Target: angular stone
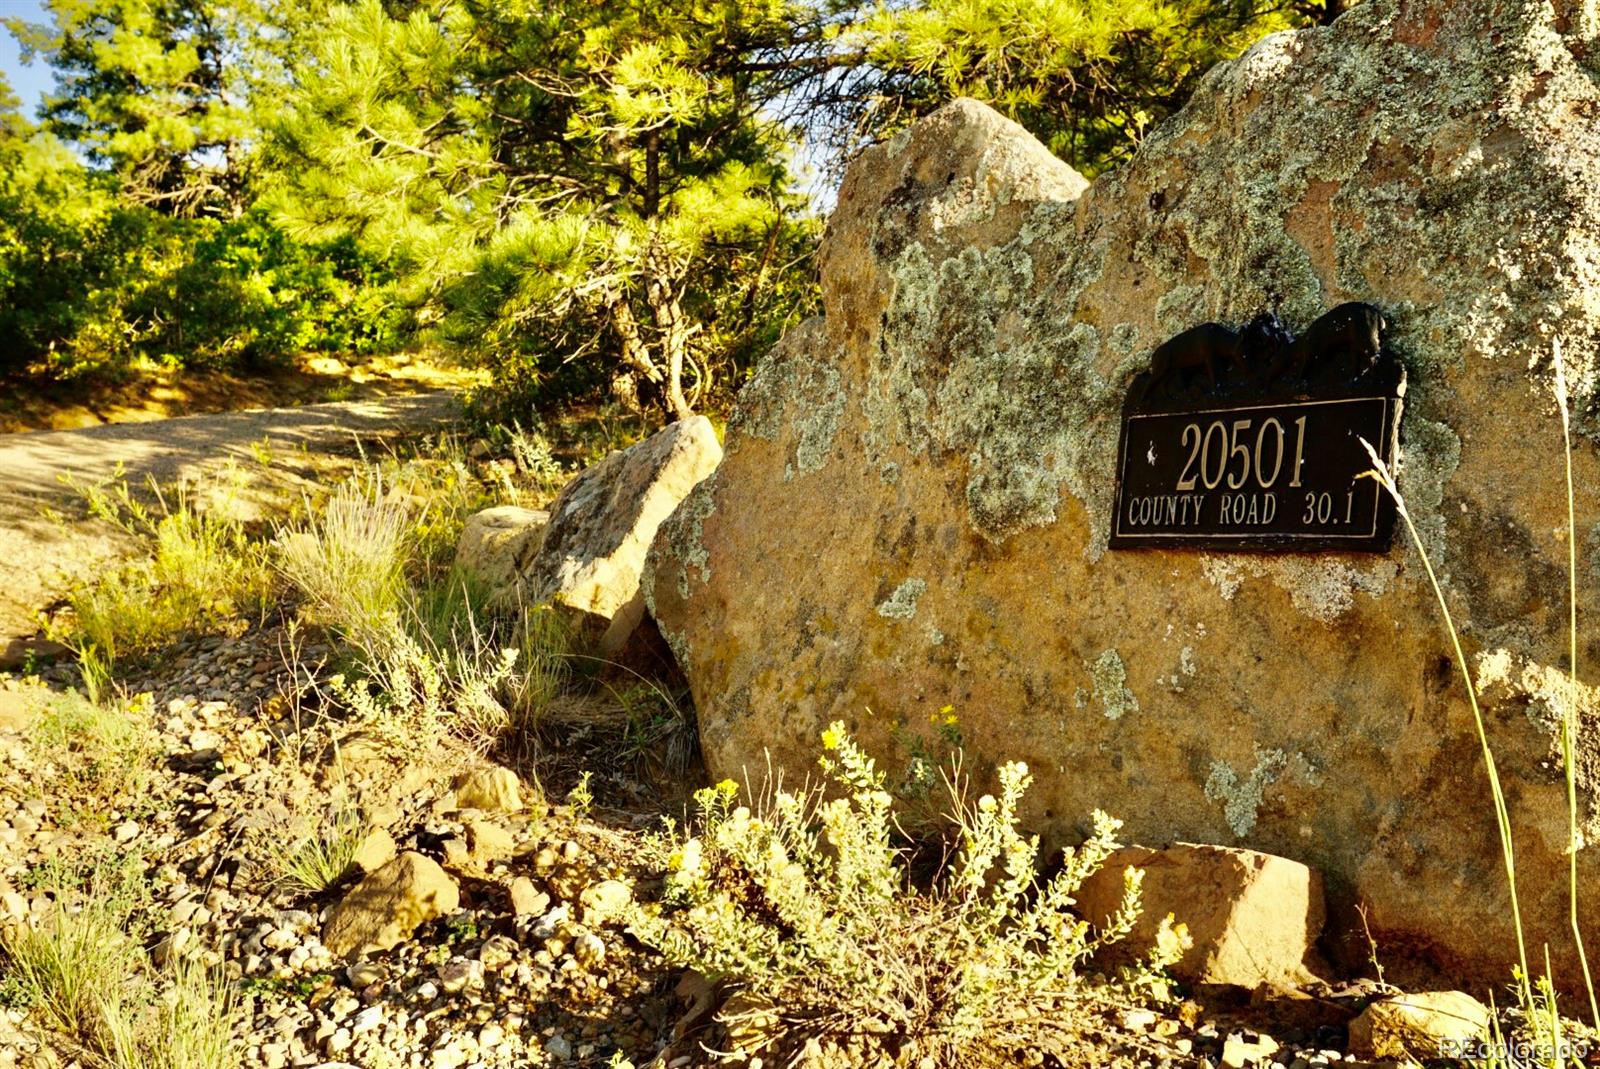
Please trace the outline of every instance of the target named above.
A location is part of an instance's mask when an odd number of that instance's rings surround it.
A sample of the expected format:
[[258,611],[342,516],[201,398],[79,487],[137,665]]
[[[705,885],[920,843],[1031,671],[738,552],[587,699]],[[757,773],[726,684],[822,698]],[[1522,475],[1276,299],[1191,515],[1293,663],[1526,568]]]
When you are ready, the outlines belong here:
[[584,923],[597,926],[616,920],[629,908],[633,900],[631,888],[625,883],[615,879],[600,881],[590,885],[581,892],[579,898]]
[[532,604],[549,601],[570,611],[603,657],[622,650],[645,614],[640,579],[646,553],[660,525],[696,485],[714,470],[723,455],[711,423],[699,415],[671,425],[630,448],[610,454],[569,483],[551,506],[551,520],[540,551],[524,576]]
[[22,733],[27,730],[46,703],[49,693],[45,688],[13,683],[0,679],[0,732],[11,732]]
[[470,820],[465,823],[472,859],[480,865],[510,857],[515,850],[516,840],[510,831],[495,823],[483,820]]
[[510,900],[516,916],[540,916],[549,908],[550,900],[548,893],[539,891],[530,879],[524,876],[518,876],[513,879],[509,887]]
[[1428,1061],[1437,1059],[1470,1060],[1470,1052],[1488,1037],[1491,1018],[1488,1008],[1471,996],[1458,990],[1400,995],[1372,1003],[1349,1026],[1349,1051],[1354,1057],[1409,1059]]
[[1253,989],[1262,986],[1293,987],[1316,979],[1314,968],[1320,965],[1315,945],[1326,920],[1321,875],[1298,862],[1248,849],[1182,843],[1159,849],[1134,846],[1116,851],[1080,888],[1076,896],[1080,914],[1100,927],[1122,906],[1125,869],[1143,869],[1142,910],[1133,933],[1117,948],[1119,956],[1148,954],[1160,921],[1169,914],[1186,926],[1194,944],[1171,969],[1174,976],[1189,983],[1230,985]]
[[1272,1037],[1264,1035],[1246,1035],[1235,1033],[1226,1037],[1221,1057],[1221,1064],[1228,1069],[1244,1069],[1267,1061],[1279,1050],[1279,1044]]
[[357,846],[352,857],[352,863],[364,873],[374,873],[394,859],[397,853],[397,847],[391,835],[384,828],[373,828],[365,835]]
[[456,803],[460,809],[476,809],[490,813],[512,813],[523,809],[519,779],[515,772],[502,766],[494,765],[464,773],[455,783]]
[[330,952],[345,959],[369,952],[387,950],[409,938],[419,925],[454,911],[459,905],[459,891],[455,882],[435,861],[409,850],[357,884],[342,901],[330,909],[321,937]]
[[[1530,3],[1370,0],[1324,28],[1270,36],[1207,75],[1181,113],[1150,133],[1129,162],[1089,184],[1015,125],[974,101],[956,101],[851,164],[821,252],[824,315],[793,328],[740,392],[721,465],[661,527],[644,581],[653,615],[687,672],[712,778],[779,767],[794,781],[813,771],[819,734],[838,718],[894,770],[907,726],[938,751],[929,716],[952,704],[971,769],[1022,756],[1036,773],[1023,818],[1050,839],[1070,842],[1095,806],[1124,819],[1130,840],[1235,844],[1303,861],[1328,877],[1334,936],[1351,966],[1365,958],[1358,902],[1397,980],[1406,954],[1472,981],[1504,982],[1516,940],[1475,726],[1421,561],[1401,530],[1388,554],[1259,555],[1108,549],[1122,399],[1155,348],[1187,327],[1277,311],[1295,331],[1344,300],[1376,303],[1408,373],[1400,484],[1467,636],[1472,664],[1510,682],[1485,709],[1511,811],[1529,946],[1550,945],[1559,979],[1580,983],[1566,923],[1566,808],[1558,761],[1561,691],[1544,686],[1565,655],[1565,509],[1560,426],[1552,411],[1551,341],[1561,341],[1578,412],[1593,412],[1600,331],[1600,124],[1600,88],[1586,59],[1600,43],[1600,19]],[[1574,458],[1580,518],[1600,517],[1600,457],[1586,416]],[[1597,546],[1581,531],[1580,617],[1600,613]],[[1584,887],[1600,885],[1600,837],[1586,834],[1578,863]],[[1582,814],[1600,802],[1593,778],[1580,781]],[[1600,946],[1600,912],[1589,911],[1587,942]]]
[[522,575],[540,549],[549,520],[549,512],[510,506],[499,506],[479,511],[467,519],[458,543],[456,561],[457,567],[470,571],[489,588],[495,600],[514,598],[521,594],[520,583]]

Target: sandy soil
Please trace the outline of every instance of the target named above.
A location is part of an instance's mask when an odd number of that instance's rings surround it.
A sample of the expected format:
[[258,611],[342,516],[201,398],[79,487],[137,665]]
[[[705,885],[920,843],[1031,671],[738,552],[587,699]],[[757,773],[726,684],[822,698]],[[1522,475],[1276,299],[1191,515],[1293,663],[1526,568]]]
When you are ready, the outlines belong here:
[[146,422],[112,424],[69,430],[0,435],[0,669],[19,665],[31,650],[49,650],[38,638],[39,616],[78,580],[118,557],[129,546],[126,536],[108,524],[81,517],[81,497],[70,484],[87,485],[125,476],[131,486],[184,482],[202,484],[225,467],[281,483],[318,482],[320,457],[353,455],[359,442],[397,431],[424,430],[448,421],[455,412],[453,392],[437,392],[288,408],[257,409]]

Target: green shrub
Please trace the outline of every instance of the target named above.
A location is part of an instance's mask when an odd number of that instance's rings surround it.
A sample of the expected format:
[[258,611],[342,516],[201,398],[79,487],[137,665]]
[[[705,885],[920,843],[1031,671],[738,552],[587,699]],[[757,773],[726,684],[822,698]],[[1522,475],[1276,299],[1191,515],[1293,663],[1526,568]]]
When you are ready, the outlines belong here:
[[344,481],[304,524],[282,530],[276,540],[276,564],[302,597],[302,612],[312,622],[339,633],[369,657],[377,657],[397,626],[406,590],[405,574],[411,518],[405,502],[386,489],[382,478],[374,473]]
[[[953,1065],[1007,1060],[1024,1047],[1055,1044],[1106,993],[1078,971],[1098,948],[1125,937],[1137,916],[1142,873],[1129,869],[1120,914],[1099,934],[1069,911],[1076,887],[1112,853],[1117,822],[1097,811],[1089,840],[1065,854],[1059,873],[1042,880],[1036,870],[1038,841],[1017,831],[1017,808],[1031,780],[1024,764],[1010,763],[998,769],[1000,792],[967,804],[960,788],[950,787],[958,848],[928,887],[915,887],[908,874],[908,851],[897,844],[893,806],[882,776],[836,722],[824,735],[824,766],[837,797],[773,790],[758,813],[734,804],[738,789],[730,781],[698,792],[693,833],[664,840],[665,898],[660,906],[635,908],[630,930],[673,962],[736,990],[719,1018],[742,1054],[773,1048],[819,1065],[837,1061],[847,1050],[867,1062],[886,1054],[902,1065]],[[1122,995],[1155,990],[1155,973],[1180,955],[1188,936],[1166,919],[1152,961],[1127,980]]]
[[71,594],[72,626],[63,637],[79,656],[91,694],[97,694],[121,661],[146,659],[184,635],[209,633],[248,614],[262,615],[271,597],[272,576],[262,549],[250,541],[240,522],[219,514],[200,512],[182,497],[170,505],[161,497],[154,508],[142,504],[122,481],[106,485],[82,488],[93,514],[114,523],[146,542],[150,555],[109,571]]
[[387,270],[347,239],[311,245],[296,242],[274,224],[264,210],[253,210],[234,220],[178,220],[168,223],[183,250],[165,275],[129,295],[133,317],[153,325],[143,347],[146,355],[167,363],[229,367],[279,361],[303,351],[367,353],[394,349],[403,339],[407,315],[389,298]]
[[146,791],[160,746],[149,721],[151,699],[146,693],[128,701],[92,701],[73,692],[51,696],[35,729],[35,745],[52,756],[58,769],[54,788],[64,805],[79,821],[91,824],[106,824],[110,812],[146,802]]
[[346,239],[310,244],[294,240],[260,208],[233,219],[175,218],[119,197],[113,176],[87,169],[62,142],[41,133],[27,138],[0,130],[0,374],[31,369],[59,377],[124,368],[139,362],[181,366],[257,366],[308,351],[369,353],[396,349],[411,338],[410,314],[391,298],[390,269]]

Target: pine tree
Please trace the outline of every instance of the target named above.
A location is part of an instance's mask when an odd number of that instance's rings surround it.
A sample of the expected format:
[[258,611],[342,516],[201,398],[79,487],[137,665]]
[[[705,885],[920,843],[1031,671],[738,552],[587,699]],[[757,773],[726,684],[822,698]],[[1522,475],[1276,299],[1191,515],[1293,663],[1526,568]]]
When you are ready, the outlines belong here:
[[792,30],[782,0],[556,0],[552,2],[463,0],[397,17],[376,0],[332,11],[278,134],[283,209],[307,235],[351,229],[365,245],[404,263],[416,298],[434,303],[445,331],[495,359],[503,377],[543,390],[588,388],[607,378],[612,388],[679,419],[718,384],[727,385],[747,350],[771,333],[804,288],[774,282],[804,254],[810,226],[790,188],[790,138],[782,125],[762,113],[764,77],[741,66],[751,50]]
[[272,106],[286,76],[287,52],[296,36],[290,31],[306,22],[306,8],[289,0],[44,0],[50,22],[36,25],[14,17],[3,21],[21,43],[25,60],[44,59],[54,70],[57,88],[43,101],[43,127],[82,151],[92,165],[115,172],[125,197],[173,215],[240,215],[249,202],[250,159],[257,139],[256,105]]
[[877,73],[877,85],[847,106],[859,135],[875,137],[959,94],[983,99],[1025,126],[1065,160],[1091,176],[1118,164],[1135,149],[1146,131],[1183,104],[1196,80],[1218,61],[1231,57],[1265,34],[1339,13],[1343,0],[1303,4],[1304,12],[1273,0],[923,0],[918,4],[881,6],[860,18],[841,34]]

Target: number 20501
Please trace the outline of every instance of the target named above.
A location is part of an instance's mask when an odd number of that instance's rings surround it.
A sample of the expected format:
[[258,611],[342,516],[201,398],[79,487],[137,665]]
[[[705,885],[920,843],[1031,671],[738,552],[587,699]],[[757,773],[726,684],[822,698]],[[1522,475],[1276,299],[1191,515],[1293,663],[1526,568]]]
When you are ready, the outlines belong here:
[[[1200,423],[1188,423],[1181,433],[1181,444],[1189,453],[1176,485],[1176,491],[1193,491],[1199,484],[1209,491],[1225,483],[1229,489],[1238,490],[1254,477],[1254,483],[1262,489],[1272,489],[1284,472],[1289,435],[1278,418],[1268,417],[1257,427],[1251,418],[1212,422],[1202,430]],[[1293,456],[1287,486],[1294,489],[1301,485],[1300,473],[1304,462],[1306,416],[1294,420]]]

